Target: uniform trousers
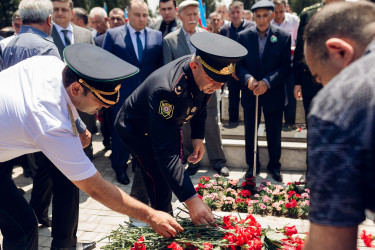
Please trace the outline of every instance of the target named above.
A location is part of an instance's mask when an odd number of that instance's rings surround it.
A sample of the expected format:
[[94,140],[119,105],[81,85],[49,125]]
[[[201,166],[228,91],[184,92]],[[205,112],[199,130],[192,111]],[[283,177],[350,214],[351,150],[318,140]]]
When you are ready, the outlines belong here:
[[[219,91],[217,91],[212,94],[210,99],[207,105],[207,117],[205,123],[205,140],[208,157],[211,165],[215,170],[219,170],[226,165],[226,159],[224,153],[222,145],[220,129],[219,124],[219,105],[220,96]],[[190,121],[182,127],[183,135],[183,144],[185,158],[193,152],[193,148],[191,140],[191,136]]]
[[[154,209],[163,211],[172,214],[172,208],[171,204],[172,196],[172,191],[164,177],[159,167],[153,150],[150,136],[136,136],[123,130],[121,136],[125,146],[133,156],[137,159],[138,163],[138,167],[140,167],[151,205]],[[177,148],[180,145],[176,145]]]
[[[270,111],[263,109],[263,111],[265,122],[267,143],[268,147],[269,161],[267,168],[270,170],[275,169],[279,170],[281,166],[279,162],[281,155],[281,134],[282,122],[283,108],[282,106],[278,109]],[[255,120],[255,105],[252,107],[244,107],[244,115],[245,137],[246,162],[251,170],[253,169],[254,161],[254,142]],[[258,116],[258,126],[259,126],[261,114],[261,97],[259,97]],[[259,157],[259,151],[257,148],[257,166],[260,166]]]
[[42,152],[34,153],[35,161],[38,166],[37,172],[34,178],[30,204],[38,218],[44,218],[48,217],[48,208],[52,197],[52,230],[51,235],[53,239],[52,240],[51,247],[61,248],[72,247],[76,245],[77,241],[76,232],[77,232],[79,211],[79,189],[66,177],[54,165]]
[[11,177],[13,166],[2,163],[0,163],[0,230],[3,236],[3,250],[38,250],[38,225],[36,217],[33,210],[19,191]]
[[[127,163],[129,159],[129,151],[124,145],[119,136],[114,128],[115,119],[116,119],[118,113],[121,108],[123,103],[126,100],[121,101],[121,99],[118,103],[111,108],[112,112],[111,118],[112,118],[111,124],[112,126],[111,130],[112,134],[112,148],[111,161],[112,167],[116,174],[118,174],[126,170],[128,166]],[[120,95],[121,97],[121,92]]]
[[229,122],[238,122],[239,120],[239,107],[240,101],[241,85],[240,81],[238,81],[233,78],[231,78],[231,79],[228,83],[228,92],[229,90],[228,99],[229,103],[228,108],[229,118]]

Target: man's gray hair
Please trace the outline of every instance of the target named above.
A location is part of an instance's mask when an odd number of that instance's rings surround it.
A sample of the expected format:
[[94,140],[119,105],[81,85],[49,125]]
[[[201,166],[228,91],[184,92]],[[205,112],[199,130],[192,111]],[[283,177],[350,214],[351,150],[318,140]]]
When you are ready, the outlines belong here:
[[95,7],[91,9],[89,16],[92,17],[93,17],[97,15],[103,18],[103,19],[108,17],[106,12],[104,8],[100,7]]
[[41,24],[45,23],[48,17],[48,16],[53,14],[53,6],[51,1],[49,0],[22,0],[19,5],[19,11],[21,19],[23,23],[24,24],[28,24],[37,23]]

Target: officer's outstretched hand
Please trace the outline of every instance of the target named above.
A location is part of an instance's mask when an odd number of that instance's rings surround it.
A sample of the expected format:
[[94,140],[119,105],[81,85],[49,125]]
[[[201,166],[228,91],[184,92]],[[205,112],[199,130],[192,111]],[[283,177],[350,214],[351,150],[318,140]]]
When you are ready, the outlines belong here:
[[81,133],[79,135],[81,142],[83,148],[85,148],[90,145],[91,139],[91,133],[86,129]]
[[199,162],[203,157],[205,150],[203,142],[203,139],[193,139],[192,141],[193,149],[193,153],[187,158],[188,162],[195,164]]
[[211,210],[208,206],[208,205],[204,203],[201,199],[197,197],[193,197],[193,198],[188,199],[185,203],[189,211],[190,216],[193,223],[198,226],[208,224],[214,222],[214,216]]
[[167,213],[161,211],[155,210],[154,211],[154,212],[150,218],[149,224],[156,233],[167,238],[174,237],[176,236],[178,232],[183,232],[184,230],[181,226],[172,216]]

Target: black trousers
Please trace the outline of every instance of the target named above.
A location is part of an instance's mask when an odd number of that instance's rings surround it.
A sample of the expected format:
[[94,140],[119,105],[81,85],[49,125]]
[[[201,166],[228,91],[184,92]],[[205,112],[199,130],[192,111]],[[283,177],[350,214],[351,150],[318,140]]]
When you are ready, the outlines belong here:
[[32,209],[23,196],[18,190],[14,182],[11,177],[12,167],[6,164],[0,163],[0,229],[3,236],[3,250],[38,250],[38,226],[36,217]]
[[102,108],[101,112],[102,116],[102,119],[100,128],[103,138],[103,144],[105,147],[109,147],[111,146],[112,128],[113,127],[111,124],[112,120],[112,112],[111,108]]
[[238,81],[233,78],[231,78],[231,79],[228,83],[228,89],[229,93],[228,97],[229,105],[228,109],[229,115],[229,122],[238,122],[239,120],[239,113],[240,95],[241,85],[239,81]]
[[57,168],[42,152],[34,153],[35,161],[38,166],[37,172],[34,178],[30,204],[38,218],[43,218],[48,217],[48,208],[52,198],[52,230],[51,235],[53,239],[52,240],[51,247],[61,248],[72,247],[76,245],[77,241],[76,232],[77,232],[79,211],[79,189],[57,169]]
[[286,81],[286,94],[288,102],[288,103],[284,108],[284,114],[285,124],[289,125],[293,125],[295,124],[296,116],[296,100],[294,96],[294,79],[293,74],[290,74]]
[[[148,136],[143,136],[141,137],[132,135],[128,133],[123,132],[121,135],[121,139],[123,140],[125,146],[129,151],[138,161],[138,167],[140,167],[151,205],[154,209],[163,211],[172,214],[172,208],[171,204],[172,196],[172,191],[168,184],[164,178],[162,173],[160,169],[157,164],[157,161],[152,148],[151,138]],[[133,185],[138,182],[134,181]]]
[[[270,169],[280,169],[281,166],[279,162],[281,155],[281,138],[282,118],[283,110],[281,109],[271,112],[267,112],[263,110],[265,122],[266,132],[266,137],[268,146],[269,162],[267,168]],[[255,107],[253,108],[244,108],[244,115],[245,137],[246,162],[249,166],[249,169],[252,170],[254,163],[254,142],[255,120]],[[257,150],[257,166],[260,165],[259,160],[259,150]],[[258,125],[259,127],[260,115],[260,109],[261,105],[259,105],[258,116]]]

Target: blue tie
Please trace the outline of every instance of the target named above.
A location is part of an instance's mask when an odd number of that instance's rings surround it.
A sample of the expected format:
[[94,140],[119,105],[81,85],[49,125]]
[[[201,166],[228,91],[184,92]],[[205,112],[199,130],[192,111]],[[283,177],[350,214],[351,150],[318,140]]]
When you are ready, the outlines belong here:
[[140,33],[138,30],[136,33],[137,37],[136,41],[137,40],[138,56],[139,61],[143,60],[142,59],[143,50],[143,46],[140,38]]

